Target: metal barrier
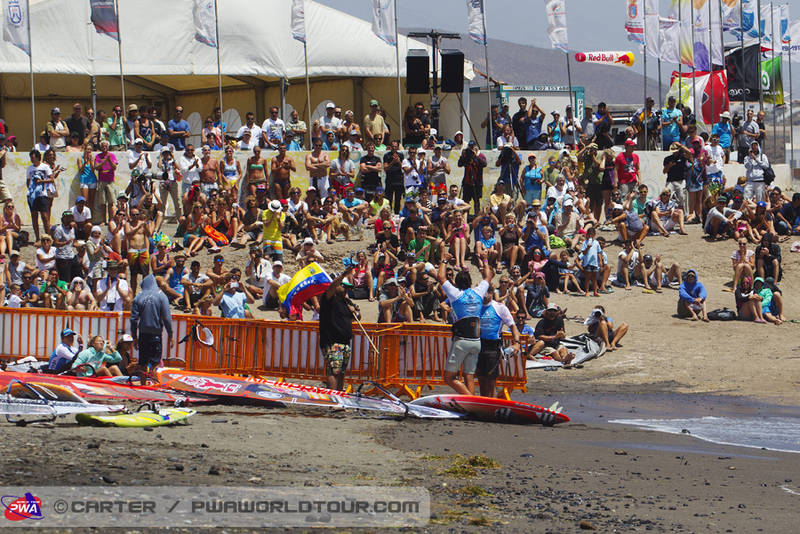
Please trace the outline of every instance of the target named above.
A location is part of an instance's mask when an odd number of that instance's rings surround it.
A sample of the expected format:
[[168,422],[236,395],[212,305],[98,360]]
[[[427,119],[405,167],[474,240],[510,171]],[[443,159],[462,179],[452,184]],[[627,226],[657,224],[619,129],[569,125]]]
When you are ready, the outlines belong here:
[[[164,347],[162,356],[166,364],[198,371],[265,376],[287,379],[325,380],[324,361],[318,347],[318,323],[231,319],[174,314],[173,319],[173,334],[175,342],[189,335],[188,342]],[[346,379],[351,385],[372,381],[414,398],[420,395],[424,387],[444,385],[444,367],[451,340],[450,328],[446,325],[425,323],[378,324],[363,323],[364,328],[380,352],[377,356],[360,328],[354,328],[353,351]],[[16,358],[30,356],[46,361],[60,342],[60,330],[69,327],[82,336],[86,345],[95,334],[114,341],[127,331],[129,314],[125,312],[101,312],[69,311],[33,308],[0,308],[0,358]],[[514,390],[525,390],[527,381],[523,356],[517,356],[502,364],[497,383],[507,397]],[[210,347],[200,343],[191,335],[194,327],[199,324],[210,330],[215,341]]]

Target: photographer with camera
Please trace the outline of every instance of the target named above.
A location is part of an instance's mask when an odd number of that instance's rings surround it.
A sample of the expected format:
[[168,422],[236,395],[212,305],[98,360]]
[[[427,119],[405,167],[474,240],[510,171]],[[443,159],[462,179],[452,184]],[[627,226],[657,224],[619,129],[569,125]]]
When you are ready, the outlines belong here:
[[252,313],[246,309],[245,304],[251,304],[256,301],[245,285],[240,283],[241,273],[240,269],[235,268],[230,271],[230,281],[226,283],[222,291],[217,294],[212,304],[220,308],[223,318],[252,318]]
[[119,276],[120,266],[116,261],[111,260],[106,263],[107,276],[97,281],[96,287],[94,293],[100,311],[123,311],[124,303],[129,296],[130,289],[127,280]]
[[474,140],[470,140],[468,144],[467,148],[463,150],[458,161],[458,166],[464,168],[464,176],[462,180],[462,199],[468,204],[474,201],[474,213],[477,215],[480,211],[480,203],[483,192],[483,169],[488,165],[485,156],[480,151]]

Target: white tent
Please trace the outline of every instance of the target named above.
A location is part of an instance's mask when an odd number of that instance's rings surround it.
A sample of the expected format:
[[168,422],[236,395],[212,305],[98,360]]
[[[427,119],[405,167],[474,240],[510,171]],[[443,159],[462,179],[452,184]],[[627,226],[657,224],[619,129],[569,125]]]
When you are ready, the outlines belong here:
[[[135,75],[217,75],[215,49],[196,41],[192,15],[193,0],[119,0],[119,16],[125,74]],[[290,37],[290,0],[219,0],[219,15],[222,74],[292,79],[304,76],[303,45]],[[34,73],[119,75],[117,42],[110,37],[96,33],[90,21],[89,0],[31,0],[31,29]],[[368,22],[308,0],[305,11],[308,42],[309,72],[312,77],[328,76],[392,77],[396,75],[395,49],[374,36]],[[28,73],[28,55],[3,40],[0,44],[0,72]],[[425,44],[400,35],[401,76],[405,75],[405,56],[408,48],[430,48]],[[474,75],[469,62],[465,67],[465,78],[472,79]]]

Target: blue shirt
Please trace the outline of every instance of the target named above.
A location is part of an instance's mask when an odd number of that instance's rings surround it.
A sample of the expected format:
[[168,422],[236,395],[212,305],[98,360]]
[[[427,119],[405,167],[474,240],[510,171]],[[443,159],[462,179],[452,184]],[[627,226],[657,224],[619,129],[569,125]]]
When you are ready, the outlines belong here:
[[488,305],[484,305],[481,310],[480,321],[481,339],[490,340],[497,340],[501,339],[501,332],[504,324],[510,328],[514,325],[513,317],[506,306],[493,300]]
[[464,290],[460,290],[448,281],[442,285],[442,289],[446,295],[451,305],[454,318],[454,322],[464,318],[475,317],[480,317],[480,313],[483,303],[483,299],[489,288],[489,284],[484,280],[474,288]]
[[300,151],[302,150],[300,146],[296,140],[292,138],[292,140],[287,146],[287,151]]
[[527,136],[526,143],[531,144],[541,133],[542,126],[543,122],[543,114],[538,114],[536,118],[532,119],[526,118],[525,123],[527,126]]
[[582,256],[581,260],[584,267],[599,267],[598,256],[600,249],[601,249],[599,243],[593,239],[584,242],[581,252],[582,252]]
[[712,133],[718,135],[720,139],[720,145],[724,148],[730,148],[732,140],[732,128],[730,123],[718,123],[713,126]]
[[[167,129],[173,131],[190,132],[190,125],[186,120],[182,119],[177,122],[173,119],[167,122]],[[184,150],[185,148],[184,137],[177,137],[170,136],[169,141],[175,146],[176,150]]]
[[[672,124],[665,126],[662,125],[662,138],[663,142],[674,142],[680,140],[680,129],[677,122],[673,122]],[[665,122],[670,121],[677,121],[682,115],[681,111],[676,108],[669,110],[667,107],[662,110],[661,120]]]
[[232,294],[227,292],[223,294],[221,301],[219,305],[224,318],[245,318],[245,312],[244,305],[246,301],[246,296],[244,292],[238,292],[238,291]]

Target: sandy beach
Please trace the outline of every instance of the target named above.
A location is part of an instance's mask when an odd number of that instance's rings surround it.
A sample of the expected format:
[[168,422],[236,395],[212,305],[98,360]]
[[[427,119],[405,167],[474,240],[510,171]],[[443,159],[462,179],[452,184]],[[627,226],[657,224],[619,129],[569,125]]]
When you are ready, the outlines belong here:
[[[240,485],[391,485],[424,486],[431,492],[433,517],[425,531],[575,532],[583,529],[624,532],[787,532],[793,530],[800,490],[800,471],[796,454],[712,444],[687,435],[671,435],[605,423],[610,414],[593,408],[593,395],[624,396],[616,415],[635,412],[646,402],[649,416],[669,416],[671,403],[654,402],[649,396],[680,397],[679,405],[707,406],[712,394],[715,404],[744,412],[757,400],[792,409],[800,404],[798,325],[792,322],[779,326],[737,322],[695,323],[674,318],[677,291],[666,288],[663,294],[643,294],[639,287],[598,298],[555,295],[553,300],[568,310],[566,315],[583,317],[599,302],[615,320],[632,326],[621,348],[579,369],[529,373],[528,393],[514,396],[546,406],[558,399],[574,421],[554,428],[528,427],[471,422],[397,421],[354,414],[204,405],[188,425],[147,430],[83,428],[66,419],[46,428],[5,426],[6,453],[0,459],[1,484]],[[690,236],[649,237],[644,251],[698,270],[709,293],[709,308],[734,307],[732,293],[722,291],[730,277],[732,242],[708,243],[700,239],[698,226],[689,226]],[[799,319],[797,256],[788,252],[788,243],[783,245],[785,316]],[[339,257],[365,246],[365,242],[341,242],[321,248],[330,271],[340,267]],[[451,469],[475,454],[491,458],[499,468]],[[242,264],[247,251],[226,251],[227,265]],[[375,317],[376,303],[361,302],[365,320]],[[567,335],[580,334],[584,326],[573,320],[567,323]],[[619,248],[611,245],[606,251],[614,259]],[[204,270],[210,263],[211,255],[201,257]],[[275,312],[258,312],[259,316],[276,318]],[[294,261],[287,261],[287,271],[294,272]]]

